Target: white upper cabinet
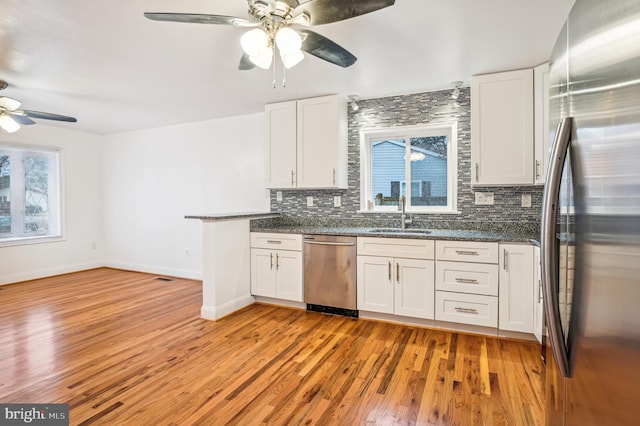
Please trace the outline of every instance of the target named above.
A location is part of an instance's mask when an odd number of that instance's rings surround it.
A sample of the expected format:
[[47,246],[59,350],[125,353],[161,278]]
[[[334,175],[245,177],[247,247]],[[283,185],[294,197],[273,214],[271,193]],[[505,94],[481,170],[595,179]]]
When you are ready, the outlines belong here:
[[266,105],[265,109],[267,124],[267,133],[269,145],[270,188],[347,188],[347,120],[346,103],[336,95]]
[[297,146],[297,127],[296,122],[297,112],[295,100],[294,101],[271,104],[265,106],[265,113],[267,125],[267,139],[269,146],[269,178],[270,186],[276,188],[284,188],[295,187],[296,172],[297,164],[296,152]]
[[531,185],[534,181],[534,151],[533,147],[534,123],[534,108],[533,69],[522,70],[475,76],[471,77],[471,142],[472,156],[471,179],[472,185],[502,186],[509,185]]
[[535,154],[534,175],[534,184],[541,185],[545,184],[546,172],[548,167],[550,142],[549,115],[549,64],[546,63],[534,68],[534,122],[535,126],[534,135]]

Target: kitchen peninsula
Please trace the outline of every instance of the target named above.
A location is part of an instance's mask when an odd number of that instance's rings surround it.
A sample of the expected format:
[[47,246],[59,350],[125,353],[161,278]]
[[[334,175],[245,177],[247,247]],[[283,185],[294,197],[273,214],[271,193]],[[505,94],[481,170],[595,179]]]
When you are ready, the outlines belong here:
[[207,215],[186,215],[185,219],[200,219],[203,223],[203,281],[201,317],[210,320],[216,320],[254,302],[254,298],[251,296],[250,281],[250,219],[264,219],[278,217],[280,213],[270,213],[250,212],[248,213],[227,213]]

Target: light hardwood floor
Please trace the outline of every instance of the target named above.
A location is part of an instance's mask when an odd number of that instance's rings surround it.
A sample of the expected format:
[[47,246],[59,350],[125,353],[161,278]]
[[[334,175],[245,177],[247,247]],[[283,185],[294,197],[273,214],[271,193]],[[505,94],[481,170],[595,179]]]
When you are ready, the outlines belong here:
[[318,424],[355,425],[365,424],[540,425],[544,420],[542,366],[536,344],[342,317],[258,304],[216,322],[199,319],[202,283],[190,280],[159,281],[152,275],[105,268],[0,287],[0,402],[69,403],[71,425],[95,424],[128,425]]

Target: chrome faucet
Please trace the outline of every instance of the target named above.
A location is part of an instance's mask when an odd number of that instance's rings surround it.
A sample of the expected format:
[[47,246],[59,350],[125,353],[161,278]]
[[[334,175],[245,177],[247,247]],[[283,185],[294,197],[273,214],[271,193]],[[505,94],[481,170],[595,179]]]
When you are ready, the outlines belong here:
[[406,215],[405,211],[406,203],[406,199],[404,195],[400,195],[399,199],[398,210],[399,211],[401,211],[401,227],[402,229],[406,229],[407,225],[412,223],[412,219]]

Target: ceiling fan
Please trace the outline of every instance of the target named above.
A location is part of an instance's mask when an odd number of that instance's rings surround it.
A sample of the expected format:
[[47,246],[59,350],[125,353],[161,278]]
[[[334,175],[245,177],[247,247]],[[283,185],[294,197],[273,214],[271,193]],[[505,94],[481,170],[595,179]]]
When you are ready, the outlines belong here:
[[[77,119],[73,117],[31,110],[21,109],[21,102],[12,98],[0,96],[0,127],[8,133],[12,133],[20,129],[20,125],[31,125],[37,123],[31,118],[70,122],[77,122]],[[9,85],[4,81],[0,80],[0,90],[5,89]]]
[[239,64],[239,70],[249,70],[257,66],[264,69],[270,69],[274,54],[277,47],[285,69],[294,66],[304,58],[303,51],[331,63],[345,68],[354,64],[357,58],[347,50],[325,37],[311,30],[304,28],[293,30],[294,26],[307,27],[331,23],[355,17],[394,5],[395,0],[248,0],[248,19],[231,16],[181,13],[143,13],[146,18],[157,21],[228,25],[243,28],[252,28],[241,37],[241,44],[244,52]]

